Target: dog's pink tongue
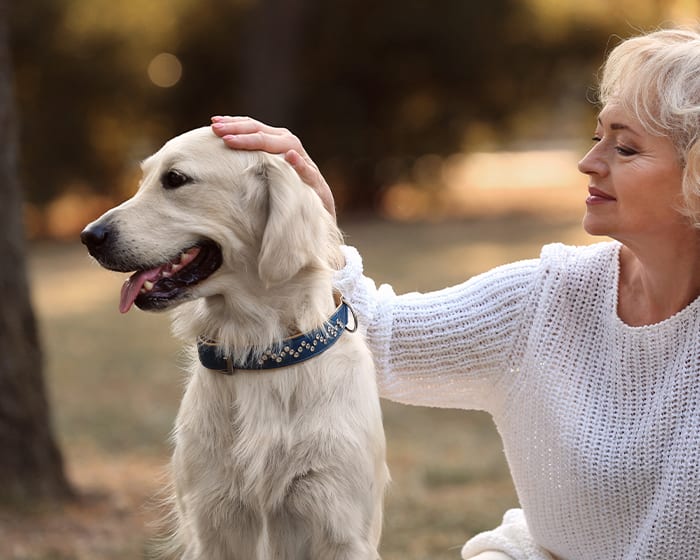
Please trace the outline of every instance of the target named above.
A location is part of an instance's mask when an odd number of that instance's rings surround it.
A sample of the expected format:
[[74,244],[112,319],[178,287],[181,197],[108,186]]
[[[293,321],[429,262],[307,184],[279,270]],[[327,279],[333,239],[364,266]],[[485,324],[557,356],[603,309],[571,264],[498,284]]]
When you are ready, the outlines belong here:
[[137,272],[125,281],[121,289],[121,293],[119,309],[121,313],[127,313],[130,309],[138,296],[143,286],[146,281],[153,281],[159,277],[163,267],[161,266],[150,270]]

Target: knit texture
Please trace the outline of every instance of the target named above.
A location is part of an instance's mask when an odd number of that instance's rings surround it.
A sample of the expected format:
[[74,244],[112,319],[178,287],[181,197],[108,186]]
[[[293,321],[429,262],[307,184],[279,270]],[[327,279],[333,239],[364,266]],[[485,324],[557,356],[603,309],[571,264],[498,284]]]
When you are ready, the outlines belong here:
[[495,551],[507,554],[510,560],[553,560],[552,556],[537,546],[532,537],[521,509],[511,509],[506,512],[500,526],[496,529],[478,534],[464,545],[461,552],[463,560],[468,560],[479,554],[489,551]]
[[336,274],[336,285],[357,310],[376,359],[381,397],[409,404],[486,410],[491,413],[500,433],[532,542],[562,560],[620,560],[700,558],[700,299],[661,323],[640,327],[627,326],[616,315],[620,244],[614,241],[585,247],[571,247],[558,244],[545,246],[539,259],[518,262],[493,269],[458,286],[426,294],[413,293],[397,296],[387,284],[377,289],[373,281],[363,276],[361,259],[353,248],[345,248],[347,266]]

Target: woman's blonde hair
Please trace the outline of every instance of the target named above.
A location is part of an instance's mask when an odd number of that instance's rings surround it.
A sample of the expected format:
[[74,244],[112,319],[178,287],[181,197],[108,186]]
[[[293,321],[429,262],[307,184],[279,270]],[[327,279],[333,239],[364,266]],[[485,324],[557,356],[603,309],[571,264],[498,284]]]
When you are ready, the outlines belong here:
[[599,100],[603,105],[612,102],[619,104],[638,119],[644,128],[651,134],[668,136],[675,146],[683,171],[683,189],[684,207],[682,211],[690,217],[696,227],[700,228],[700,130],[700,32],[690,29],[658,30],[657,31],[625,40],[611,51],[603,67],[599,88]]

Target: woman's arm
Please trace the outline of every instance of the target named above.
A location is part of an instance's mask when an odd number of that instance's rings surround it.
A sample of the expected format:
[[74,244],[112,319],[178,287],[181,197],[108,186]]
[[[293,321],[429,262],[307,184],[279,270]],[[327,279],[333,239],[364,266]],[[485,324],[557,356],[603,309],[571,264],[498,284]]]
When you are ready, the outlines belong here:
[[346,266],[336,273],[335,284],[355,308],[360,318],[360,327],[364,329],[376,363],[380,396],[408,404],[428,406],[487,410],[493,412],[502,399],[500,381],[517,369],[517,361],[524,344],[532,310],[531,299],[536,292],[533,287],[538,278],[539,260],[522,261],[496,268],[459,285],[432,292],[396,295],[390,285],[376,286],[372,280],[363,275],[361,258],[354,248],[346,247],[345,253]]

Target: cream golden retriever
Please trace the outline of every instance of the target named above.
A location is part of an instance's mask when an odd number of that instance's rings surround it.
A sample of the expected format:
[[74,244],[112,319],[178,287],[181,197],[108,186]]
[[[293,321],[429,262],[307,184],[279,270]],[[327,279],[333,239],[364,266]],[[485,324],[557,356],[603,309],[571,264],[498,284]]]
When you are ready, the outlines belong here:
[[[133,304],[144,310],[174,309],[174,332],[188,343],[191,359],[188,383],[175,424],[172,475],[174,481],[179,555],[185,560],[375,560],[380,532],[383,495],[388,478],[383,430],[372,359],[359,332],[349,333],[354,319],[332,289],[332,272],[340,260],[341,233],[312,190],[303,184],[282,158],[264,153],[231,151],[206,127],[175,137],[143,163],[143,179],[135,196],[88,225],[80,236],[92,255],[106,269],[133,273],[122,289],[120,309],[126,313]],[[320,343],[306,339],[295,348],[288,345],[300,333],[309,334]],[[284,366],[272,369],[255,369],[262,364]]]

